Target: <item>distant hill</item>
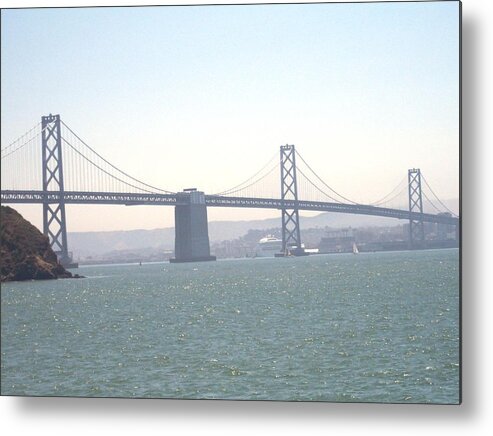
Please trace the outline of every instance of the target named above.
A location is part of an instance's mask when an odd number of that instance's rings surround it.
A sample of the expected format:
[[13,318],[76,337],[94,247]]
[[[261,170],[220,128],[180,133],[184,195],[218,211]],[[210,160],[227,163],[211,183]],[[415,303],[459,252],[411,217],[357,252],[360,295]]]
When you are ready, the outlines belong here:
[[9,207],[1,206],[0,215],[0,277],[1,281],[41,279],[72,278],[72,274],[57,263],[57,257],[51,248],[48,239],[39,230],[26,220],[16,211]]
[[[89,232],[73,232],[68,234],[70,250],[74,253],[74,258],[90,256],[96,256],[113,251],[133,250],[157,248],[164,250],[174,250],[174,227],[160,229],[144,230]],[[280,217],[271,219],[244,221],[215,221],[209,222],[209,236],[211,243],[239,238],[244,235],[250,230],[270,229],[280,227]],[[341,228],[339,227],[377,225],[386,226],[396,222],[395,220],[376,217],[369,217],[331,213],[323,213],[313,217],[300,217],[302,228],[325,227]]]
[[[111,251],[151,249],[172,250],[174,246],[174,227],[158,229],[144,230],[93,232],[69,232],[69,247],[74,254],[74,258],[101,255]],[[335,229],[347,227],[388,226],[404,223],[396,219],[360,215],[333,213],[328,212],[309,217],[301,215],[300,219],[302,229],[331,227]],[[211,243],[239,238],[244,235],[250,230],[258,230],[280,228],[280,217],[261,220],[239,221],[215,221],[209,222],[209,235]],[[445,201],[446,206],[457,213],[458,210],[458,200]]]

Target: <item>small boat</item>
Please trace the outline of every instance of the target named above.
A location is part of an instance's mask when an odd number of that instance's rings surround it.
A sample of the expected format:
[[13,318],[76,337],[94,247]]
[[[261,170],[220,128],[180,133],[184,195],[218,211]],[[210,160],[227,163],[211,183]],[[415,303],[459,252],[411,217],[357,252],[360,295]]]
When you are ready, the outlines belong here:
[[356,243],[353,243],[352,250],[353,254],[359,254],[359,251],[357,246]]

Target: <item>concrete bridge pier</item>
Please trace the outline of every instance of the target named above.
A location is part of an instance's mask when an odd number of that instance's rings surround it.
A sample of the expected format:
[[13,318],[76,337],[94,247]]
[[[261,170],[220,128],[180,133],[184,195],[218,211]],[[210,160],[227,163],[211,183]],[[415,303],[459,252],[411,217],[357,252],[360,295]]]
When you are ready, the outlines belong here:
[[177,204],[175,207],[175,258],[170,259],[171,263],[210,261],[216,260],[216,257],[210,255],[210,249],[208,231],[207,211],[204,192],[198,191],[195,189],[187,189],[182,192],[177,194]]

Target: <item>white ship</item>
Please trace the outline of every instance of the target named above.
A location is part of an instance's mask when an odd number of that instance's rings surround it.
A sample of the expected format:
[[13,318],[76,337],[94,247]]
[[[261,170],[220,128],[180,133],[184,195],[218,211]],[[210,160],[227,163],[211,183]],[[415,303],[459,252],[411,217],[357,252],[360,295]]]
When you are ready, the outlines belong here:
[[274,257],[276,253],[280,253],[282,248],[282,240],[275,237],[271,235],[267,235],[267,236],[259,240],[256,249],[256,257]]

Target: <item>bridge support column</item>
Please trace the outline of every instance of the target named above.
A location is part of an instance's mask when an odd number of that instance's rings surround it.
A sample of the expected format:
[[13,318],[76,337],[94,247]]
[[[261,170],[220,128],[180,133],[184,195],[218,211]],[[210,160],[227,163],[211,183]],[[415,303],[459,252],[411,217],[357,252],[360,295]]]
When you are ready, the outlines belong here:
[[42,165],[43,191],[54,191],[60,194],[59,200],[51,203],[43,202],[43,234],[48,237],[53,251],[57,254],[59,262],[64,266],[69,267],[72,261],[68,251],[66,223],[65,204],[63,196],[64,190],[62,148],[62,141],[60,121],[60,115],[51,115],[42,117]]
[[423,221],[412,217],[411,212],[423,214],[423,208],[421,184],[421,176],[420,169],[408,169],[408,183],[409,205],[410,218],[409,219],[409,248],[412,249],[423,248],[425,243],[424,226]]
[[175,207],[175,258],[169,260],[171,263],[175,263],[205,261],[211,261],[216,260],[216,257],[210,255],[210,249],[208,232],[207,209],[205,203],[205,196],[203,192],[192,190],[188,190],[177,194],[177,199],[178,203]]
[[295,145],[286,145],[280,147],[281,198],[282,202],[285,200],[294,200],[294,207],[291,209],[285,208],[283,203],[282,212],[282,254],[288,254],[301,255],[305,254],[301,242],[298,204],[295,153]]

